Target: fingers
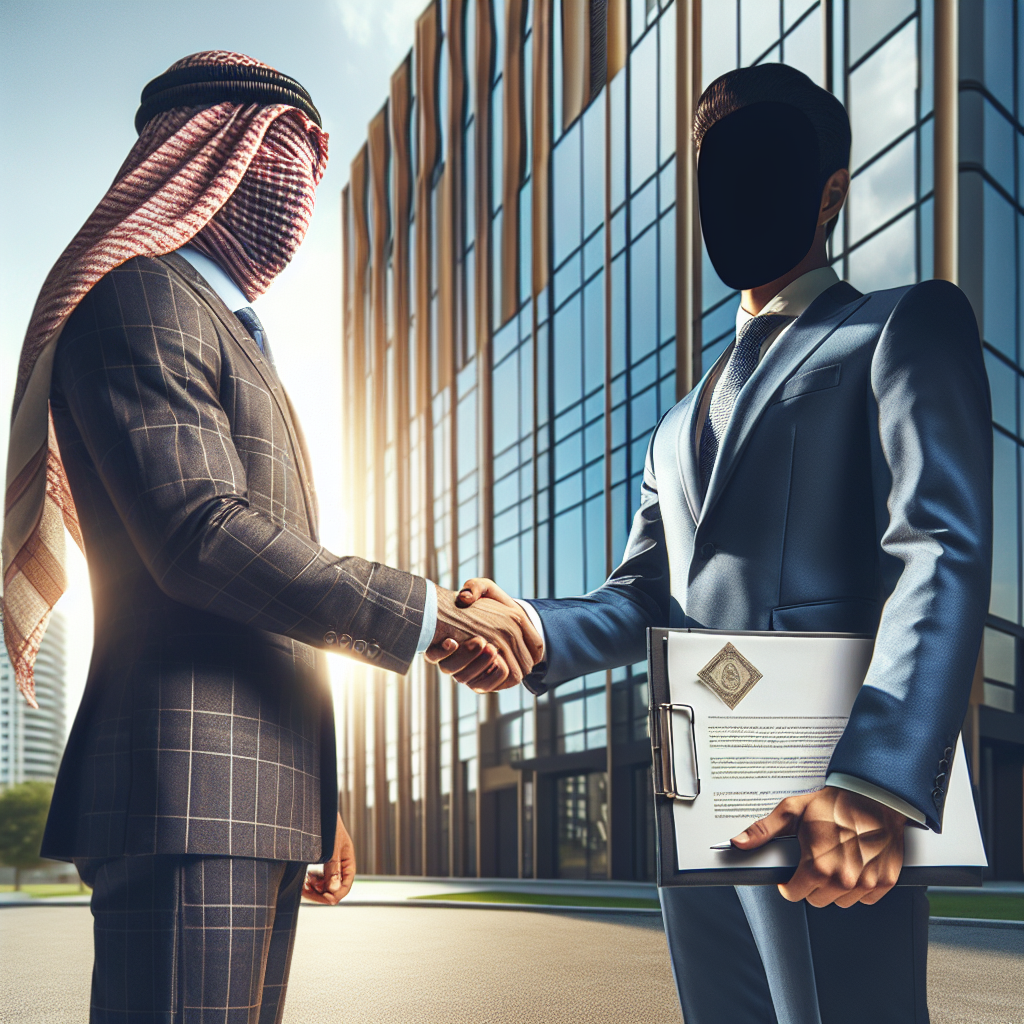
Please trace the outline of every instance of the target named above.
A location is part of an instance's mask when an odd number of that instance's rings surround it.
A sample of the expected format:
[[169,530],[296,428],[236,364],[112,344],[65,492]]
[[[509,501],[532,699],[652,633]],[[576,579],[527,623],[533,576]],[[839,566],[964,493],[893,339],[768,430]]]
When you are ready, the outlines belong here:
[[[459,645],[453,638],[446,638],[440,643],[432,644],[424,653],[424,657],[428,662],[436,664],[441,662],[452,654],[458,650]],[[442,667],[442,671],[449,672],[446,668]]]
[[756,821],[743,832],[731,840],[732,844],[740,849],[746,850],[757,849],[775,837],[795,834],[806,802],[802,797],[791,797],[780,802],[767,817]]
[[493,580],[486,578],[473,578],[465,582],[456,599],[457,606],[468,607],[482,597],[491,596],[497,596],[490,593],[491,589],[504,596]]

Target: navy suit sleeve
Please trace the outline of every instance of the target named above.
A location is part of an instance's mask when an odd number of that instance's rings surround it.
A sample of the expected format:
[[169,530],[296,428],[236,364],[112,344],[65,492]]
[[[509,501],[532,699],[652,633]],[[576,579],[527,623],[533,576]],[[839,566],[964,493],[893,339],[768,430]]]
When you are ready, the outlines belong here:
[[653,434],[647,453],[641,489],[641,504],[635,515],[622,562],[600,588],[582,597],[530,601],[543,622],[546,642],[546,669],[532,673],[525,681],[526,687],[536,694],[544,693],[549,687],[584,674],[635,663],[646,659],[646,628],[668,624],[669,576],[664,533],[652,455],[654,439]]
[[882,549],[902,567],[882,612],[873,658],[846,728],[828,768],[863,779],[898,795],[924,814],[931,829],[940,830],[953,750],[964,719],[989,600],[992,542],[992,446],[990,397],[975,318],[964,293],[947,282],[929,281],[910,289],[894,309],[882,331],[873,359],[870,401],[877,406],[878,480],[888,480],[888,524],[881,538]]

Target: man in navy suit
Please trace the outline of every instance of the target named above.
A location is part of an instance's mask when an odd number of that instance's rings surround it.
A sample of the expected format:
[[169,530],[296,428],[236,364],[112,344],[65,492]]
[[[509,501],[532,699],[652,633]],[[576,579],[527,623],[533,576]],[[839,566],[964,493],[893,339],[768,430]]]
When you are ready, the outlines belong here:
[[[923,888],[893,887],[900,873],[906,825],[940,829],[952,756],[966,708],[988,603],[991,554],[991,443],[989,395],[975,318],[964,294],[938,280],[864,295],[839,279],[828,263],[825,243],[849,190],[850,123],[840,102],[791,67],[764,65],[731,72],[710,85],[699,102],[695,123],[702,226],[710,258],[723,281],[742,292],[736,339],[688,396],[663,417],[650,440],[638,509],[622,562],[602,587],[584,597],[528,602],[546,637],[544,659],[525,684],[537,694],[572,677],[643,660],[647,627],[876,633],[872,664],[819,791],[789,799],[732,841],[749,850],[777,835],[797,832],[803,856],[793,878],[780,887],[662,889],[661,898],[675,976],[687,1024],[926,1021],[927,902]],[[492,653],[480,639],[433,648],[429,655],[461,681],[482,690]],[[473,580],[460,597],[466,603],[485,595],[511,601],[491,580]]]

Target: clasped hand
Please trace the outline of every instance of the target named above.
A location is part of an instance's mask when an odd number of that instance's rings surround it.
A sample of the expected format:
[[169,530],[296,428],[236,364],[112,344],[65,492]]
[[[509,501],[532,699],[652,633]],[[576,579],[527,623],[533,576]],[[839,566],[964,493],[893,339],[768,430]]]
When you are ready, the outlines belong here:
[[428,661],[441,664],[443,670],[478,693],[490,692],[518,685],[542,657],[543,641],[522,606],[501,592],[484,596],[465,588],[457,594],[437,586],[438,609],[435,636],[425,655]]

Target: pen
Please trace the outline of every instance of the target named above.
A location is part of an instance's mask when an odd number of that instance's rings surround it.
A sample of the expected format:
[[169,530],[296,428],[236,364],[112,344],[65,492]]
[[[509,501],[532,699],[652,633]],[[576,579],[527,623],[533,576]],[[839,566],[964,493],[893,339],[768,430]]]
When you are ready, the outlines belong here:
[[[733,847],[731,840],[712,845],[710,849],[715,851],[740,850],[740,847]],[[768,840],[768,842],[772,842],[781,840],[798,838],[795,836],[788,835],[790,836],[775,836]]]

